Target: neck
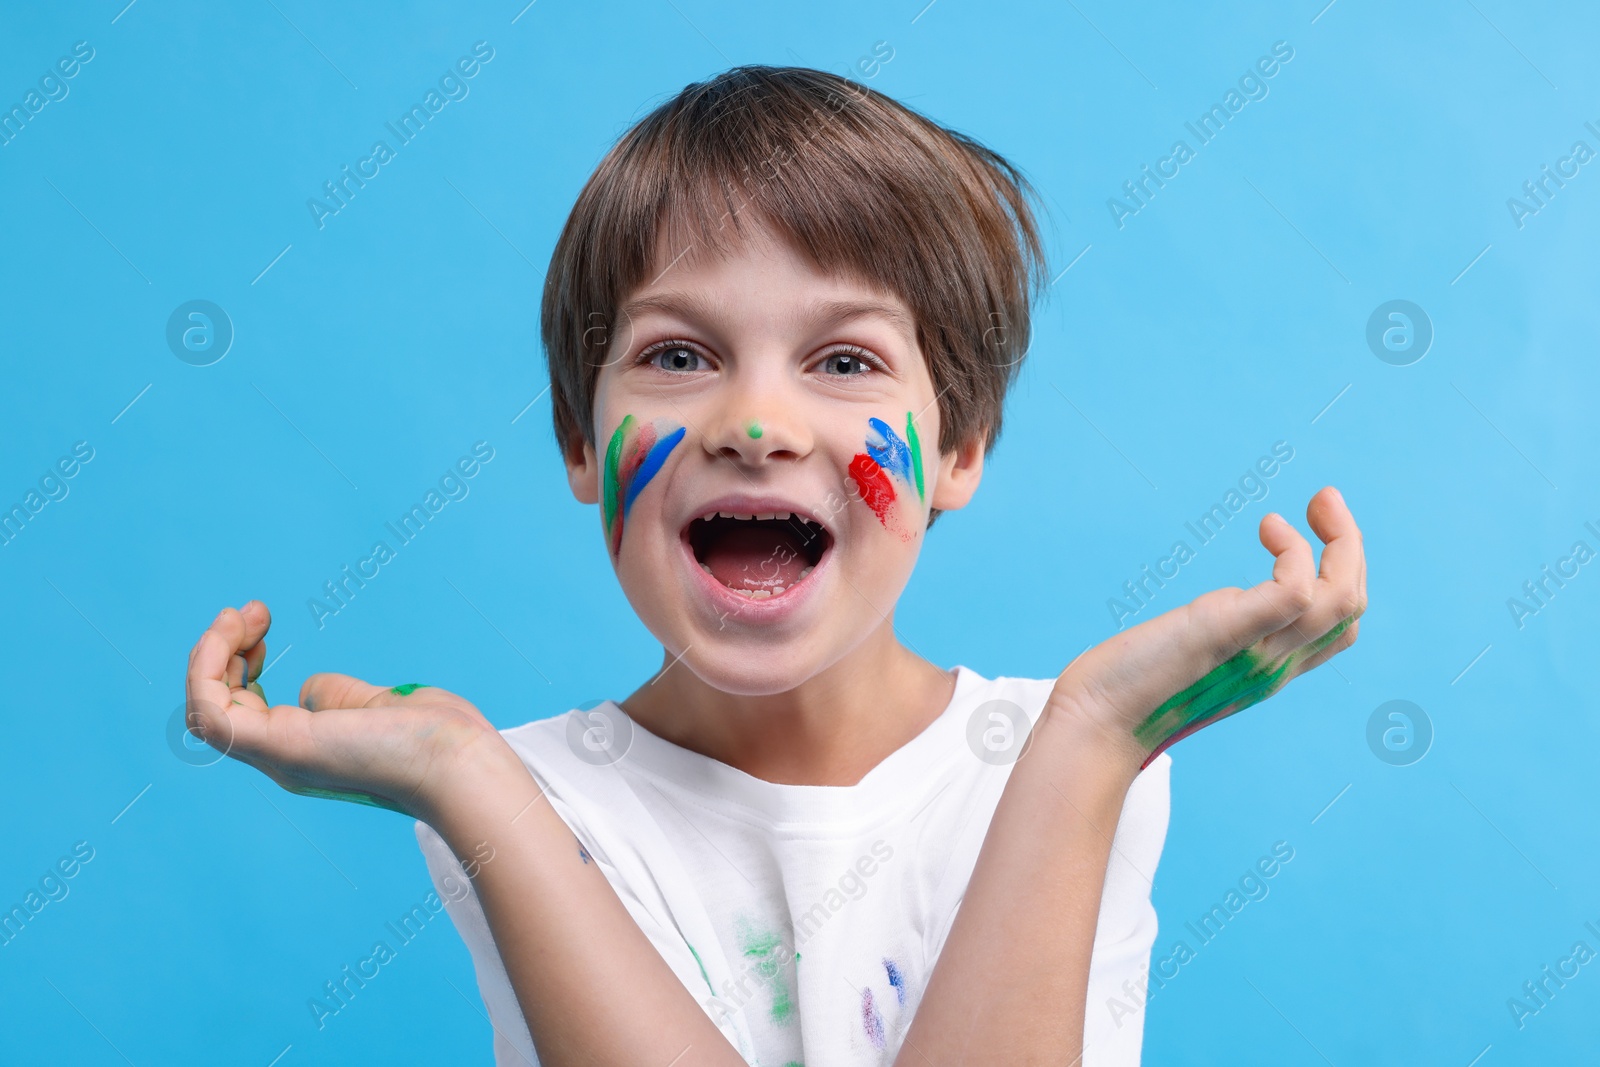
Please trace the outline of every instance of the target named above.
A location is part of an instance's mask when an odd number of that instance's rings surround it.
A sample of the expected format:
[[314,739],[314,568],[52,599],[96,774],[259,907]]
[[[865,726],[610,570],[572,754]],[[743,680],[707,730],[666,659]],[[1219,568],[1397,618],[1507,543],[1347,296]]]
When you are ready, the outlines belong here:
[[894,751],[922,732],[947,706],[954,689],[954,673],[945,671],[903,647],[895,636],[891,617],[846,656],[791,690],[755,697],[726,693],[705,683],[682,663],[663,655],[663,673],[621,702],[630,717],[653,734],[769,782],[799,785],[853,785]]

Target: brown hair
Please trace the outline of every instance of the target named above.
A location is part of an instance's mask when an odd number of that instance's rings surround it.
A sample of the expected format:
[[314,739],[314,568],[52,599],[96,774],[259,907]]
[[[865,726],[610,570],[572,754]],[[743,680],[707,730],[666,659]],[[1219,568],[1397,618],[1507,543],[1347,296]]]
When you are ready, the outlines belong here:
[[986,452],[998,437],[1004,398],[1030,342],[1030,300],[1044,288],[1044,252],[1025,194],[1038,195],[1016,167],[980,143],[847,78],[810,68],[745,65],[685,88],[629,129],[608,152],[583,188],[556,244],[544,284],[541,329],[549,363],[554,424],[560,448],[595,442],[592,398],[620,304],[652,274],[661,230],[678,218],[693,218],[703,245],[720,253],[724,227],[748,208],[825,272],[847,274],[901,297],[911,309],[939,403],[941,453],[981,433]]

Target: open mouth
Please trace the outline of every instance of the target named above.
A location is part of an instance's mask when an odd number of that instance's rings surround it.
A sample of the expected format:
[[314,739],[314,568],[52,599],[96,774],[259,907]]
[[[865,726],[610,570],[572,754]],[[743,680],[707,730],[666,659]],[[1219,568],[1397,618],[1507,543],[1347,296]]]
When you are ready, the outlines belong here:
[[728,512],[712,512],[691,521],[686,530],[686,540],[698,566],[730,591],[753,600],[781,596],[807,578],[831,545],[832,536],[823,525],[796,513],[737,514]]

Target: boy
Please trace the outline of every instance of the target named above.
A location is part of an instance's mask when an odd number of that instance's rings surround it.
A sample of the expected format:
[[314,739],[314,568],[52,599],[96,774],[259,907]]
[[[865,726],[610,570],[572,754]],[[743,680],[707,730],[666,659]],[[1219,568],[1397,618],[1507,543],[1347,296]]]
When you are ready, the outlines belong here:
[[1361,536],[1336,490],[1313,497],[1307,519],[1326,545],[1318,575],[1309,544],[1279,515],[1262,520],[1260,538],[1276,558],[1273,579],[1249,590],[1221,589],[1090,649],[1055,679],[983,678],[966,668],[938,669],[899,641],[892,616],[931,521],[971,500],[1028,336],[1028,307],[1044,271],[1023,178],[997,154],[843,78],[801,68],[744,67],[688,88],[623,135],[582,191],[554,252],[542,307],[556,430],[575,497],[599,508],[606,548],[631,606],[664,647],[663,670],[624,699],[497,733],[467,701],[430,686],[379,687],[342,675],[313,675],[296,706],[267,707],[258,683],[269,616],[259,601],[221,614],[190,656],[191,726],[293,791],[371,803],[411,814],[432,876],[472,954],[495,1034],[496,1063],[733,1064],[1138,1063],[1142,1026],[1086,1008],[1143,983],[1156,927],[1148,895],[1167,824],[1168,744],[1259,700],[1353,642],[1365,599]]

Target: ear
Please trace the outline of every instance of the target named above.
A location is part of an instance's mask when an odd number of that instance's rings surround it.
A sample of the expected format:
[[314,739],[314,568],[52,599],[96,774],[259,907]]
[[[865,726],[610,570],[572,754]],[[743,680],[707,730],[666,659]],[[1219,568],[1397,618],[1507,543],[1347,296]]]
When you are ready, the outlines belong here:
[[600,496],[599,477],[600,467],[594,447],[582,438],[580,434],[575,434],[563,452],[570,488],[575,498],[582,504],[591,505],[598,503]]
[[931,503],[932,508],[942,511],[959,509],[969,503],[981,480],[985,452],[982,433],[980,432],[958,446],[954,451],[941,454],[938,474]]

